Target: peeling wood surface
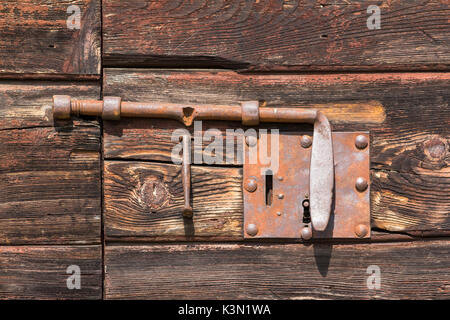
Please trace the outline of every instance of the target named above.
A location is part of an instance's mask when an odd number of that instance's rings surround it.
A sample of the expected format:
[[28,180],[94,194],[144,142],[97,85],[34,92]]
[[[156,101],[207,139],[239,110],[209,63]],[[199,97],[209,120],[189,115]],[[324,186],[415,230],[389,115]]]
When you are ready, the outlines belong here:
[[[102,260],[101,245],[94,246],[0,246],[0,299],[102,299]],[[80,274],[81,288],[69,290],[67,286],[67,280],[73,273],[67,273],[67,268],[72,265],[80,267]]]
[[[447,239],[442,241],[348,245],[316,244],[307,246],[300,244],[275,245],[229,244],[152,245],[142,246],[106,246],[105,259],[106,268],[105,283],[105,294],[107,299],[309,299],[313,298],[318,299],[448,299],[450,295],[450,276],[448,272],[449,259],[448,248],[450,243]],[[366,268],[375,265],[380,268],[381,289],[369,290],[367,284],[369,275]]]
[[[0,72],[19,77],[23,74],[61,74],[84,75],[99,75],[101,59],[100,45],[101,41],[100,29],[101,25],[100,18],[100,0],[70,0],[58,1],[24,0],[20,1],[8,0],[0,3],[0,58]],[[68,9],[72,6],[77,6],[80,10],[80,29],[68,29],[67,21],[72,21],[74,11]]]
[[99,85],[78,85],[74,83],[32,83],[0,82],[0,93],[3,102],[0,108],[0,187],[2,191],[0,197],[0,244],[60,244],[101,243],[101,229],[100,130],[97,121],[82,121],[78,120],[53,124],[51,117],[52,94],[58,92],[78,92],[90,98],[99,98]]
[[[331,119],[334,130],[371,130],[371,173],[372,177],[371,198],[372,227],[381,230],[414,234],[445,234],[450,229],[449,140],[450,115],[448,109],[450,76],[446,73],[294,75],[244,75],[229,71],[145,70],[106,69],[103,95],[118,95],[127,101],[159,101],[163,102],[235,104],[240,101],[258,99],[266,100],[268,106],[284,106],[313,105],[323,109]],[[181,216],[182,204],[181,178],[175,181],[179,168],[168,164],[144,163],[138,160],[171,162],[171,152],[175,143],[171,141],[172,130],[184,127],[174,121],[147,119],[130,120],[122,118],[121,122],[104,122],[104,154],[106,159],[134,161],[105,163],[105,230],[107,239],[135,241],[144,240],[231,239],[236,240],[242,237],[242,210],[236,206],[242,202],[240,169],[233,164],[225,180],[222,174],[224,168],[208,167],[202,179],[193,179],[193,188],[202,189],[202,194],[193,193],[194,201],[199,201],[193,224],[187,224]],[[163,202],[151,213],[142,194],[142,186],[147,181],[160,181],[161,188],[153,190],[171,202]],[[204,201],[209,203],[219,191],[229,201],[229,205],[205,208],[200,203]],[[216,122],[204,122],[203,130],[216,127],[224,134],[225,128],[238,128],[239,124]],[[349,106],[362,106],[357,117],[347,116]],[[282,126],[286,130],[294,130],[295,126]]]
[[[103,38],[105,64],[117,66],[209,66],[264,70],[449,70],[450,23],[448,19],[450,8],[448,1],[427,1],[423,0],[405,1],[378,1],[372,4],[362,0],[356,1],[283,1],[271,0],[263,1],[219,0],[206,2],[202,0],[189,1],[185,0],[177,1],[168,0],[151,2],[113,0],[103,2]],[[367,24],[372,14],[367,12],[369,5],[379,5],[381,18],[380,29],[369,30]]]

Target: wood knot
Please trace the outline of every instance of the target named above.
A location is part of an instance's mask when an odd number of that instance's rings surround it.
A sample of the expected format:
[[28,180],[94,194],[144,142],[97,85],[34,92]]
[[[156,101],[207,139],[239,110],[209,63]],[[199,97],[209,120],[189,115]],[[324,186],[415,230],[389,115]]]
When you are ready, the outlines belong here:
[[434,136],[434,137],[424,142],[423,147],[424,153],[430,161],[437,162],[441,161],[446,158],[448,148],[447,141],[437,136]]
[[153,212],[164,207],[169,200],[168,192],[166,187],[164,183],[159,179],[157,178],[148,179],[144,184],[141,189],[141,198],[144,202],[146,207]]

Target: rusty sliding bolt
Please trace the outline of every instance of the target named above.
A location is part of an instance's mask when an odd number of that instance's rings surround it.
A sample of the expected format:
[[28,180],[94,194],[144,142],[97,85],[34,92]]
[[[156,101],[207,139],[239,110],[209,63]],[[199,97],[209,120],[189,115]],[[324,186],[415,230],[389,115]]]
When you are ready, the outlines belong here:
[[334,178],[334,166],[331,133],[331,128],[326,116],[317,110],[309,108],[260,108],[258,101],[243,102],[239,105],[192,105],[144,102],[126,102],[117,97],[104,97],[104,101],[90,100],[72,100],[70,96],[63,96],[59,95],[53,97],[53,114],[55,119],[69,119],[71,115],[80,116],[80,115],[99,116],[106,120],[117,120],[124,117],[162,118],[180,120],[184,125],[189,126],[196,120],[209,120],[242,121],[242,125],[251,126],[257,125],[261,122],[304,123],[314,124],[314,135],[312,144],[310,174],[310,203],[311,221],[315,230],[322,231],[327,227],[331,212]]
[[193,218],[193,210],[190,203],[191,191],[191,157],[190,138],[187,134],[180,137],[182,144],[183,153],[182,158],[182,170],[181,168],[183,190],[184,194],[184,203],[183,216],[187,218]]

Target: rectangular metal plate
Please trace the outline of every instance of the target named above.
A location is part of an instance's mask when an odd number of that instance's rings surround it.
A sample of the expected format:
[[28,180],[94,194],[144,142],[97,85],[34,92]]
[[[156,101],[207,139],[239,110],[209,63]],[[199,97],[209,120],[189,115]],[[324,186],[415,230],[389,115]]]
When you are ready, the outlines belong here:
[[[266,133],[266,137],[260,134],[258,140],[258,161],[252,164],[249,160],[249,152],[252,147],[245,144],[245,156],[243,181],[244,205],[244,238],[301,238],[301,231],[304,226],[312,226],[303,220],[304,212],[302,202],[309,197],[309,172],[311,152],[311,147],[305,148],[301,146],[302,133],[279,133],[279,144],[278,165],[273,166],[272,191],[272,195],[267,192],[266,179],[263,169],[270,166],[261,164],[260,147],[262,143],[270,145],[271,133]],[[365,135],[369,141],[369,132],[332,132],[335,172],[334,201],[327,229],[321,232],[313,231],[313,239],[322,238],[370,238],[370,159],[369,145],[360,151],[355,145],[355,140],[358,135]],[[369,185],[365,191],[361,192],[356,189],[355,184],[358,177],[365,178]],[[249,192],[246,184],[250,179],[254,179],[257,185],[255,192]],[[360,236],[356,235],[358,228],[365,228],[367,234]],[[250,223],[257,233],[252,235],[255,231],[248,233]],[[271,204],[266,200],[267,195],[271,200]]]

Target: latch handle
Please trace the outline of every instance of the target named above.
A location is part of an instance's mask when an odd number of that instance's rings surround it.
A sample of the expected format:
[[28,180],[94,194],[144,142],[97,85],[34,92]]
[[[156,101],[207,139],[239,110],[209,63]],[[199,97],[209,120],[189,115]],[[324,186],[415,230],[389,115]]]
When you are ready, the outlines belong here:
[[[90,100],[71,100],[71,96],[53,96],[53,114],[55,119],[69,119],[71,115],[81,115],[100,116],[106,120],[117,120],[124,117],[165,118],[178,120],[187,126],[191,125],[195,119],[202,120],[214,120],[241,121],[245,125],[252,126],[262,122],[305,123],[310,123],[314,125],[314,134],[312,146],[310,169],[310,212],[312,225],[315,230],[322,231],[326,229],[330,217],[333,197],[334,175],[334,167],[331,128],[327,117],[319,111],[308,107],[300,108],[260,108],[258,101],[252,101],[244,102],[239,105],[224,106],[218,105],[201,105],[195,106],[191,105],[144,102],[124,102],[118,97],[104,97],[104,101]],[[187,170],[187,165],[183,168]]]
[[310,168],[310,208],[311,222],[314,229],[318,231],[324,231],[328,224],[330,217],[333,198],[334,174],[334,166],[331,128],[328,120],[322,112],[318,112],[314,125],[314,133],[312,145]]

